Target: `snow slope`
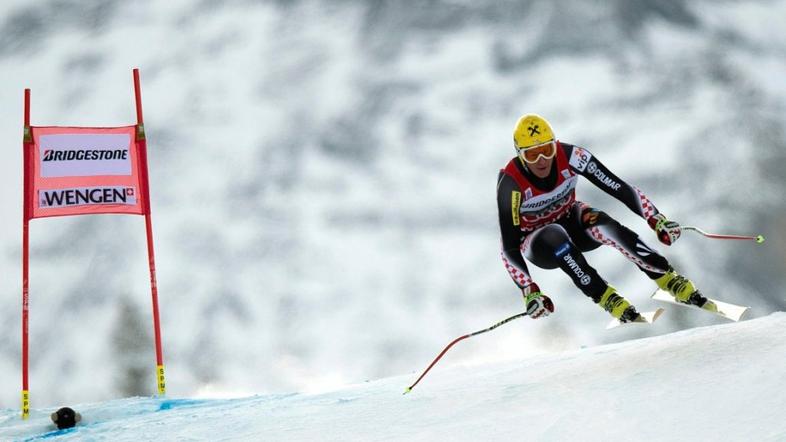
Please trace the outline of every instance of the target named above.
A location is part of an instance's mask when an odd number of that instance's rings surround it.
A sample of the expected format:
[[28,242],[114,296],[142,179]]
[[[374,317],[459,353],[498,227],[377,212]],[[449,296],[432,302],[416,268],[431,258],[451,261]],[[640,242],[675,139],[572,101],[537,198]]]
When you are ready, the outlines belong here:
[[[134,398],[74,406],[84,415],[83,426],[55,433],[47,417],[54,409],[35,409],[29,422],[20,421],[17,410],[5,409],[0,412],[0,440],[42,440],[56,436],[65,440],[364,440],[664,440],[751,441],[786,440],[786,397],[786,313],[777,313],[755,320],[686,330],[671,334],[493,365],[461,366],[462,347],[458,344],[409,396],[402,393],[428,361],[411,361],[418,373],[363,383],[333,392],[314,395],[297,394],[256,396],[229,400]],[[494,334],[474,338],[493,343]]]
[[[0,4],[0,140],[0,407],[18,407],[21,387],[21,135],[23,88],[32,88],[32,124],[123,125],[135,122],[131,68],[140,67],[148,144],[163,347],[169,395],[189,398],[206,388],[235,391],[234,395],[332,391],[348,384],[406,373],[451,338],[522,309],[521,295],[500,262],[495,185],[498,171],[513,155],[510,130],[521,113],[534,111],[548,117],[561,139],[586,146],[621,178],[640,188],[671,219],[721,233],[764,233],[766,245],[713,241],[689,233],[671,248],[660,245],[646,223],[623,205],[582,179],[576,197],[611,214],[635,231],[708,294],[732,302],[750,302],[752,319],[786,309],[781,289],[786,283],[786,172],[786,55],[786,6],[786,0],[725,1],[441,0],[414,2],[351,0],[247,1],[3,0]],[[30,328],[30,383],[32,399],[38,407],[153,394],[156,385],[147,254],[142,217],[105,215],[31,221]],[[533,277],[555,302],[558,310],[547,323],[507,329],[490,345],[465,344],[466,360],[488,363],[580,348],[723,322],[715,318],[674,312],[655,330],[616,334],[596,333],[607,318],[562,273],[530,267]],[[600,274],[644,311],[654,284],[613,248],[602,246],[587,257]]]

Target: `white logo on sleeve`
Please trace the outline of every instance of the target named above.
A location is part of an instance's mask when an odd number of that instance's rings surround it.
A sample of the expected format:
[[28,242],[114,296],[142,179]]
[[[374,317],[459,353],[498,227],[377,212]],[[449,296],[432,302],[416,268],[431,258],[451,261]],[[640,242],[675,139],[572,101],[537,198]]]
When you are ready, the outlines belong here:
[[579,171],[583,172],[586,168],[592,156],[589,152],[582,148],[574,145],[569,163],[573,167]]

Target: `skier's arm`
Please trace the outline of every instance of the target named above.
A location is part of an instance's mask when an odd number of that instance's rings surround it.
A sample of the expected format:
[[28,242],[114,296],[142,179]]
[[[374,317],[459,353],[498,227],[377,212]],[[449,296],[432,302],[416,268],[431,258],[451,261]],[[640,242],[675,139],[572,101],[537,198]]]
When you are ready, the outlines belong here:
[[534,319],[548,316],[554,309],[554,305],[550,298],[541,292],[540,288],[531,278],[520,250],[521,240],[521,231],[518,225],[519,221],[518,204],[514,204],[514,194],[518,192],[518,199],[521,195],[520,189],[513,179],[500,172],[497,184],[497,197],[499,221],[501,233],[501,257],[506,269],[516,285],[521,289],[528,315]]
[[521,192],[514,180],[500,171],[497,186],[497,194],[498,212],[501,237],[501,257],[508,273],[519,288],[523,289],[533,283],[520,250],[521,242],[521,231],[518,223],[520,222],[518,208],[514,203],[514,193],[518,193],[520,199]]
[[583,176],[599,188],[623,203],[632,211],[648,221],[660,212],[640,189],[628,184],[613,173],[586,149],[563,143],[562,146],[569,158],[571,168],[577,173]]
[[587,150],[579,147],[563,143],[562,147],[570,159],[570,165],[572,169],[586,178],[605,192],[622,202],[634,212],[646,220],[649,225],[656,233],[659,241],[667,245],[673,244],[681,235],[681,229],[679,224],[666,218],[644,194],[641,190],[624,182],[613,173]]

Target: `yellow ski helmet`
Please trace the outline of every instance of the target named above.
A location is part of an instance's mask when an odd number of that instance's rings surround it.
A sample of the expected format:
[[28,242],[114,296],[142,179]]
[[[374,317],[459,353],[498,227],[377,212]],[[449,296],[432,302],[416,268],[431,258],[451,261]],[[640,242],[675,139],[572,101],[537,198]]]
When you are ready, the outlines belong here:
[[513,131],[514,148],[517,150],[534,146],[556,140],[555,139],[553,132],[549,123],[542,117],[536,114],[527,114],[519,118]]

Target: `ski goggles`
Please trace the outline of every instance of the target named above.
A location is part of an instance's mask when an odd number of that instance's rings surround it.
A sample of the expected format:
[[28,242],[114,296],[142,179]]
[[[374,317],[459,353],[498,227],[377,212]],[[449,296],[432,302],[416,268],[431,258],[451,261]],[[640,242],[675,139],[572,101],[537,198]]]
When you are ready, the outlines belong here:
[[535,163],[542,157],[545,159],[552,159],[556,154],[556,141],[550,141],[545,143],[540,144],[524,148],[518,149],[518,156],[524,161],[528,163]]

